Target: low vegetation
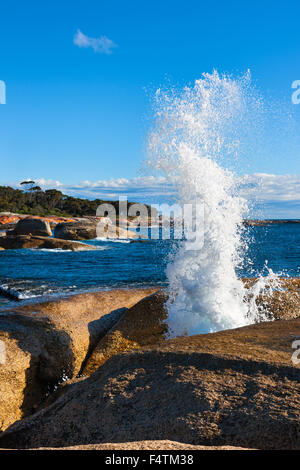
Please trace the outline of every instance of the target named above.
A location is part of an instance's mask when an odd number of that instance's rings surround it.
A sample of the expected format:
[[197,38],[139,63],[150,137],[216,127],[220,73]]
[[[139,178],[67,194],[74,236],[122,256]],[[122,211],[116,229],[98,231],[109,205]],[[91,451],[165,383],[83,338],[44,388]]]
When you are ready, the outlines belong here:
[[[49,215],[69,217],[95,216],[97,208],[101,203],[110,203],[115,207],[117,215],[119,215],[119,201],[106,201],[99,199],[91,200],[73,197],[66,195],[55,189],[43,190],[32,181],[26,181],[21,183],[22,189],[17,189],[7,186],[0,186],[0,212],[9,212],[21,214],[27,214],[39,216],[45,216]],[[149,213],[150,215],[150,206],[146,206]],[[135,203],[128,201],[128,206]]]

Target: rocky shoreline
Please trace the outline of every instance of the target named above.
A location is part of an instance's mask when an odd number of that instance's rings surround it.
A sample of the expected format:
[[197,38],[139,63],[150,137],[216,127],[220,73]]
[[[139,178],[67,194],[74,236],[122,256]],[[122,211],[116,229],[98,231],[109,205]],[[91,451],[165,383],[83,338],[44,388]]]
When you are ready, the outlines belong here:
[[12,215],[0,215],[0,250],[21,249],[27,248],[46,249],[55,249],[77,251],[87,250],[90,251],[98,248],[81,242],[97,238],[97,228],[99,224],[103,224],[103,237],[110,239],[122,238],[127,239],[141,239],[136,233],[111,224],[107,218],[101,218],[69,219],[49,218]]
[[[75,251],[89,250],[90,251],[98,248],[83,242],[97,238],[99,223],[102,228],[101,233],[104,238],[111,239],[128,239],[132,242],[139,241],[144,241],[136,232],[123,227],[119,220],[119,225],[113,225],[107,217],[66,218],[53,216],[43,217],[6,213],[0,213],[0,251],[15,249],[33,248],[38,249],[55,249]],[[267,226],[277,224],[289,224],[300,223],[300,220],[244,220],[244,225],[249,227],[260,226]],[[133,222],[127,221],[128,227],[132,226]]]
[[0,339],[6,345],[6,362],[0,365],[0,448],[36,448],[147,449],[190,448],[194,446],[209,448],[300,449],[300,441],[297,430],[300,417],[299,365],[292,361],[293,342],[300,338],[300,324],[299,279],[286,280],[284,294],[273,300],[272,309],[276,320],[214,333],[168,339],[165,304],[166,293],[156,288],[151,289],[119,290],[77,295],[64,299],[11,309],[7,308],[0,311]]
[[[20,220],[29,219],[27,218],[48,222],[51,228],[52,229],[56,229],[57,238],[64,238],[65,232],[69,238],[73,234],[76,238],[74,239],[84,239],[95,238],[95,234],[93,224],[98,223],[101,218],[89,216],[78,218],[80,217],[66,217],[50,216],[45,217],[10,213],[6,212],[0,212],[0,230],[13,230]],[[243,223],[246,226],[264,226],[280,224],[300,224],[300,219],[244,219]],[[162,219],[155,219],[157,223],[165,223],[169,224],[170,220],[165,217]],[[134,223],[128,220],[127,222],[129,227]],[[149,225],[151,225],[151,220],[149,219]]]
[[266,226],[280,224],[280,225],[285,224],[299,224],[300,220],[296,219],[264,219],[266,220],[260,219],[245,219],[244,221],[244,225],[247,226]]
[[55,238],[49,238],[40,236],[20,235],[8,235],[8,236],[0,238],[0,249],[4,250],[17,249],[33,248],[38,249],[55,249],[77,251],[92,251],[97,249],[97,247],[82,243],[68,240],[64,240]]

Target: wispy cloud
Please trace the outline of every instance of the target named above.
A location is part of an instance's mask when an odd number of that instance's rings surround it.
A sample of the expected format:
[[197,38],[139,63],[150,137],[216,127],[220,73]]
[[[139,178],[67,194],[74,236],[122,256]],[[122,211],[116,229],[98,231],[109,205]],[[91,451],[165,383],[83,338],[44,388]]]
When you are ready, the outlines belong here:
[[298,200],[300,203],[300,176],[287,174],[283,175],[278,175],[262,173],[256,173],[251,175],[247,175],[241,179],[241,184],[243,195],[248,198],[254,198],[261,201],[274,202],[286,202]]
[[113,49],[117,47],[117,46],[112,40],[105,36],[102,36],[98,38],[93,38],[87,36],[78,29],[74,37],[73,41],[76,46],[83,48],[93,48],[94,52],[108,55],[112,53]]
[[[47,180],[43,178],[36,179],[37,184],[44,189],[55,188],[66,194],[74,196],[92,199],[101,198],[99,199],[115,200],[122,196],[127,196],[128,200],[153,204],[157,204],[165,202],[170,203],[174,202],[174,197],[176,197],[176,190],[171,184],[166,177],[142,176],[130,179],[124,178],[117,178],[109,180],[87,181],[72,185],[53,180]],[[254,217],[279,218],[300,218],[300,175],[278,175],[259,173],[250,175],[246,175],[240,178],[240,191],[242,196],[253,202],[256,212],[252,213]]]
[[130,179],[124,178],[118,178],[107,180],[100,180],[93,182],[86,180],[78,184],[71,185],[55,180],[47,180],[43,178],[36,179],[37,184],[44,189],[55,188],[65,193],[70,195],[92,199],[100,198],[107,199],[117,199],[121,196],[127,196],[128,200],[139,202],[152,203],[159,203],[162,201],[171,201],[176,193],[174,188],[165,177],[144,176],[141,176]]
[[278,175],[262,173],[256,173],[251,175],[247,175],[241,178],[241,195],[251,202],[252,207],[251,216],[261,218],[278,218],[287,219],[289,218],[300,219],[300,176],[287,174],[283,175]]

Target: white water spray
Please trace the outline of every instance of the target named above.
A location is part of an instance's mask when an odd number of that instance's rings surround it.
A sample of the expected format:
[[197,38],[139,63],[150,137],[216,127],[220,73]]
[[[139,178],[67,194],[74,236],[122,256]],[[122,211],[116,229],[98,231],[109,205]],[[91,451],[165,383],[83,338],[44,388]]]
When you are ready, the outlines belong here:
[[182,243],[167,269],[170,297],[167,306],[169,314],[168,321],[169,329],[174,336],[185,334],[190,335],[237,327],[253,322],[258,314],[255,299],[247,300],[249,294],[242,281],[237,277],[236,270],[242,263],[245,246],[242,240],[243,218],[247,213],[247,202],[237,194],[237,179],[233,171],[228,169],[239,155],[243,137],[251,125],[250,115],[258,111],[262,103],[252,94],[249,74],[237,80],[216,73],[206,74],[191,87],[178,92],[174,91],[163,92],[159,89],[156,94],[156,111],[155,126],[149,140],[149,149],[151,157],[149,164],[164,173],[177,189],[180,205],[204,203],[205,211],[204,224],[197,224],[196,231],[203,231],[204,244],[187,250],[187,242]]

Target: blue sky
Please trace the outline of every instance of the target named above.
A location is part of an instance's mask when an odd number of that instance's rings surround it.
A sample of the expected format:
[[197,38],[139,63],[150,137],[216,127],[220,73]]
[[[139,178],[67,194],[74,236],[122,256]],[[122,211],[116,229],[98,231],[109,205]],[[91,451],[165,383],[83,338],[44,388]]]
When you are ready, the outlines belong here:
[[[297,141],[300,128],[300,107],[291,103],[291,83],[300,78],[300,43],[299,24],[300,4],[296,1],[275,2],[271,1],[220,1],[212,2],[167,0],[146,2],[136,1],[78,1],[70,2],[53,0],[52,2],[20,1],[2,3],[0,21],[0,79],[7,83],[7,105],[0,105],[0,155],[1,163],[0,184],[13,184],[27,178],[36,179],[49,186],[55,185],[69,192],[74,191],[87,197],[117,194],[127,188],[139,199],[165,192],[164,182],[158,183],[148,179],[137,179],[141,163],[145,155],[146,136],[151,122],[150,94],[154,90],[168,81],[179,86],[192,83],[204,72],[217,71],[240,74],[250,68],[253,78],[263,94],[274,97],[279,112],[295,114],[295,128],[287,139],[285,133],[260,153],[254,155],[248,163],[247,173],[272,175],[272,188],[268,198],[262,195],[273,216],[283,208],[293,217],[299,216],[300,146]],[[282,193],[282,181],[287,192]],[[78,29],[84,36],[78,38]]]

